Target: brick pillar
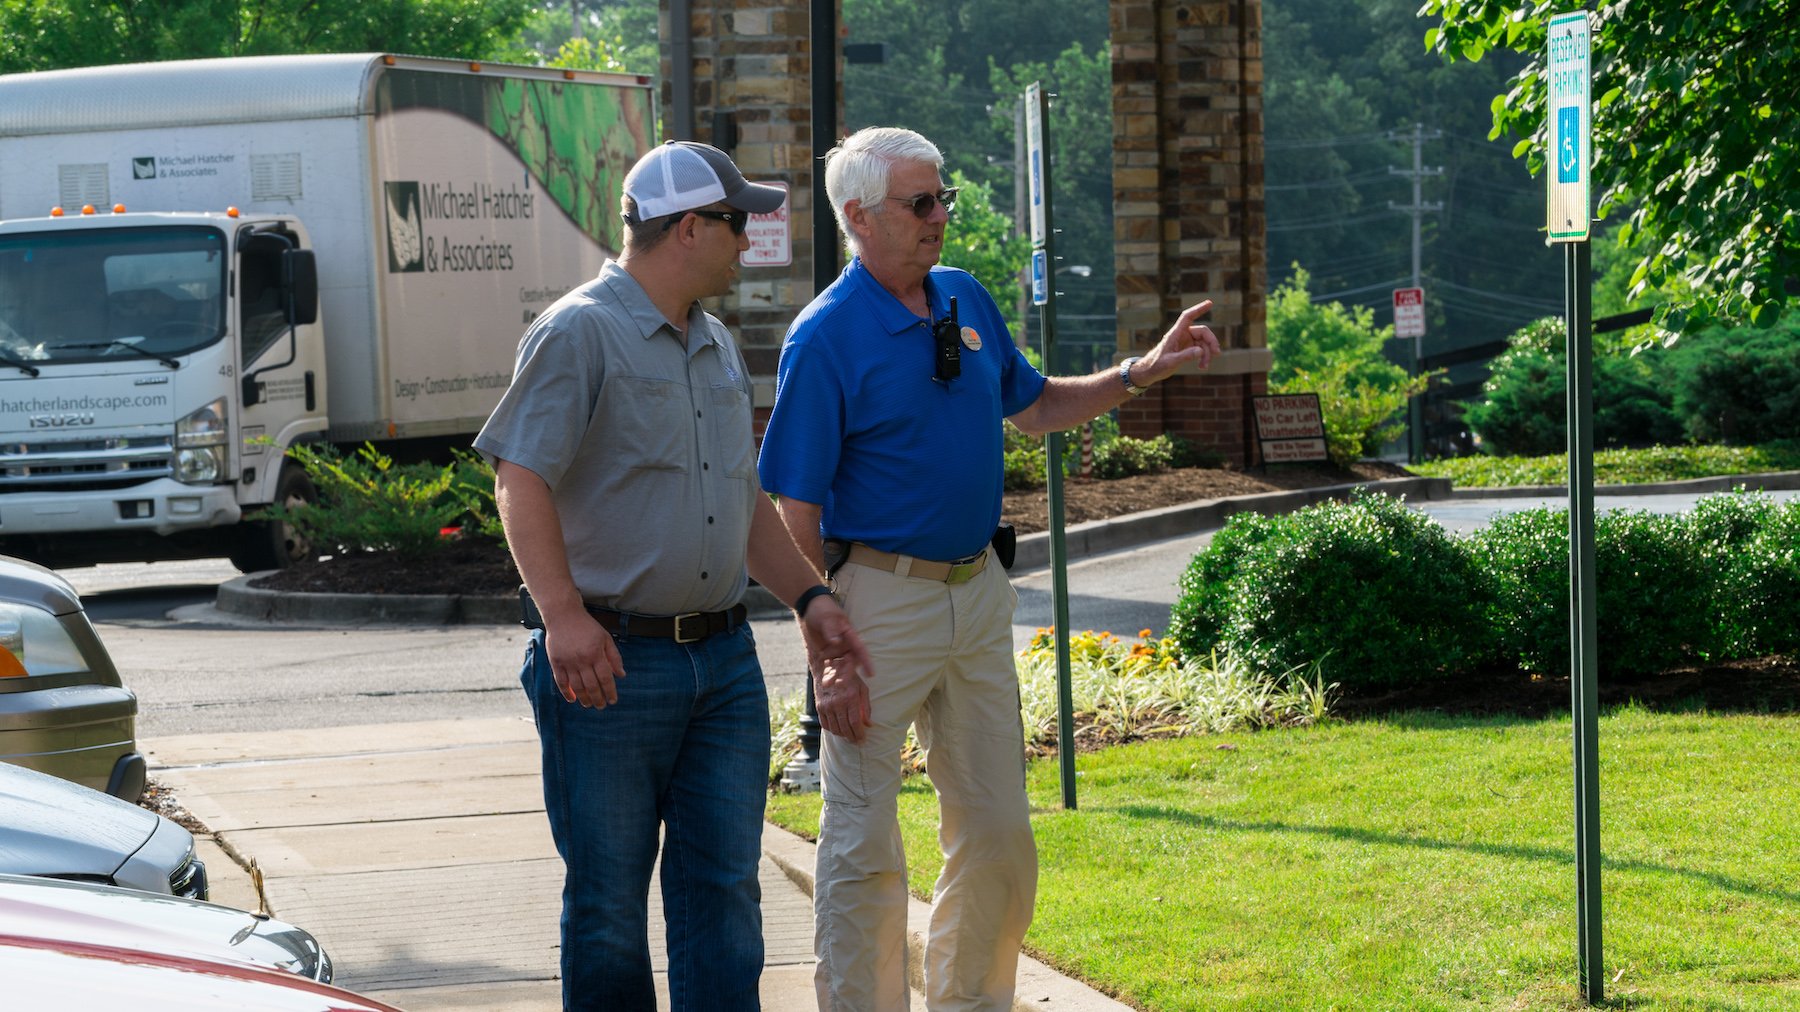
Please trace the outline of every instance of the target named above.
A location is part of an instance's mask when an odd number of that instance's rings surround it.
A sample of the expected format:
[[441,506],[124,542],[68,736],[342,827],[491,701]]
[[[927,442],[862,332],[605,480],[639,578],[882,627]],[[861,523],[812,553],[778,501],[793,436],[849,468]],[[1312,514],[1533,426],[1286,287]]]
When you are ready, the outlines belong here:
[[[751,181],[787,183],[792,264],[784,267],[745,267],[733,292],[709,306],[738,337],[755,383],[758,438],[773,397],[773,382],[780,345],[789,323],[812,298],[812,266],[811,50],[808,0],[691,0],[693,105],[696,139],[726,149]],[[669,4],[663,4],[662,111],[667,118],[673,108],[674,75],[670,63]]]
[[1269,365],[1265,321],[1267,284],[1261,107],[1260,0],[1111,0],[1111,51],[1113,68],[1115,231],[1119,355],[1147,351],[1183,308],[1208,297],[1215,303],[1208,321],[1227,351],[1206,374],[1177,375],[1120,409],[1121,431],[1142,438],[1169,431],[1244,465],[1254,462],[1254,447],[1246,427],[1248,397],[1265,391]]

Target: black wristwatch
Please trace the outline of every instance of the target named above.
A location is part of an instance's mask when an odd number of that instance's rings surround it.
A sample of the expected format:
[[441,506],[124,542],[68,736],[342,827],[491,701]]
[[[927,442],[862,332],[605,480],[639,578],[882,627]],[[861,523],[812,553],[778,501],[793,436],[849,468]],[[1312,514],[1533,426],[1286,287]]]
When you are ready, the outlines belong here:
[[808,607],[813,600],[821,596],[829,596],[831,592],[830,588],[822,584],[811,587],[798,596],[793,606],[796,617],[803,618]]

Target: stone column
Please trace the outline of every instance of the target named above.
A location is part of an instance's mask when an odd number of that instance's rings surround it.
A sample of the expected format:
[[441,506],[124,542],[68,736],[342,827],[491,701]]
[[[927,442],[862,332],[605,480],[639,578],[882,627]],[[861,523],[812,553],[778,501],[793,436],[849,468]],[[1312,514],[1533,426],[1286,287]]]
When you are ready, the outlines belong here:
[[[726,149],[751,181],[787,183],[792,264],[780,267],[745,267],[733,292],[709,306],[738,336],[755,384],[758,439],[772,399],[779,348],[790,321],[812,299],[812,178],[810,94],[811,58],[808,0],[691,0],[692,94],[696,139]],[[673,107],[674,76],[670,62],[669,4],[663,4],[662,108],[666,118]]]
[[1215,303],[1208,321],[1227,351],[1205,374],[1177,375],[1120,409],[1121,431],[1146,438],[1168,430],[1240,465],[1255,463],[1254,433],[1249,426],[1249,396],[1265,392],[1269,364],[1265,320],[1267,282],[1261,108],[1260,0],[1111,0],[1111,51],[1113,67],[1115,228],[1119,357],[1148,350],[1183,308],[1207,297]]

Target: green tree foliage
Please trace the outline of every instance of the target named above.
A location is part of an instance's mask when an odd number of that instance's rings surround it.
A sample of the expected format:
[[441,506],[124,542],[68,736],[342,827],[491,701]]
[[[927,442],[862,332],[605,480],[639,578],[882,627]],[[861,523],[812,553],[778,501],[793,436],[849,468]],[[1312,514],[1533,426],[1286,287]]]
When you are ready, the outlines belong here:
[[514,50],[498,57],[508,61],[568,68],[637,74],[655,78],[660,76],[660,42],[657,0],[585,0],[575,3],[554,3],[534,9],[524,24]]
[[[1414,124],[1424,127],[1422,167],[1443,171],[1422,180],[1422,200],[1443,206],[1422,216],[1421,270],[1428,318],[1424,354],[1502,342],[1514,329],[1555,308],[1560,300],[1561,262],[1542,245],[1543,187],[1509,156],[1508,146],[1487,140],[1489,100],[1521,61],[1508,52],[1498,61],[1452,63],[1397,41],[1417,33],[1417,0],[1263,0],[1263,69],[1267,228],[1271,279],[1296,260],[1310,272],[1314,294],[1373,308],[1386,321],[1391,289],[1411,283],[1411,217],[1389,207],[1413,203],[1412,180],[1391,170],[1412,169]],[[1479,362],[1453,367],[1449,380],[1463,385],[1478,380]]]
[[1274,361],[1269,377],[1269,390],[1279,393],[1318,392],[1331,458],[1344,467],[1398,435],[1404,426],[1400,416],[1410,398],[1426,390],[1429,377],[1409,378],[1405,370],[1383,358],[1382,348],[1392,336],[1393,327],[1375,327],[1373,310],[1336,303],[1315,303],[1308,292],[1310,273],[1296,265],[1293,277],[1270,295],[1267,316],[1268,340]]
[[508,51],[535,4],[527,0],[0,0],[0,73],[123,63],[243,55],[375,51],[486,59]]
[[1029,239],[1014,232],[1011,219],[994,209],[991,192],[986,185],[953,170],[949,175],[950,184],[961,188],[955,211],[945,232],[941,263],[968,271],[994,296],[1011,333],[1001,338],[1010,341],[1020,325],[1019,308],[1020,274],[1031,256]]
[[1269,376],[1270,385],[1284,384],[1300,371],[1315,372],[1332,362],[1350,362],[1352,379],[1394,386],[1405,374],[1382,356],[1383,345],[1393,337],[1393,326],[1376,327],[1372,309],[1337,303],[1315,303],[1308,291],[1312,274],[1296,263],[1291,279],[1277,286],[1268,298],[1267,339],[1274,360]]
[[1012,210],[1015,190],[1015,114],[1024,85],[1039,80],[1053,97],[1049,118],[1058,254],[1066,265],[1089,265],[1093,273],[1086,279],[1067,274],[1059,279],[1060,340],[1065,346],[1082,341],[1114,344],[1111,158],[1111,71],[1108,50],[1108,6],[1091,0],[1053,0],[1023,5],[1010,0],[844,0],[842,12],[850,43],[886,43],[890,54],[883,64],[846,64],[843,83],[845,132],[868,126],[900,126],[918,131],[937,143],[946,158],[946,171],[988,184],[999,206]]
[[[1626,239],[1645,239],[1633,279],[1638,286],[1657,287],[1679,274],[1694,287],[1662,307],[1662,321],[1669,330],[1688,333],[1715,319],[1772,325],[1787,305],[1790,282],[1800,275],[1800,105],[1792,101],[1793,79],[1800,60],[1800,19],[1789,0],[1620,0],[1592,14],[1594,177],[1602,218],[1617,209],[1626,212]],[[1427,0],[1419,14],[1438,23],[1425,32],[1425,47],[1453,59],[1479,60],[1492,50],[1512,50],[1528,60],[1491,102],[1492,138],[1507,132],[1521,138],[1513,148],[1537,173],[1544,165],[1547,92],[1545,50],[1548,20],[1571,5],[1561,0]]]

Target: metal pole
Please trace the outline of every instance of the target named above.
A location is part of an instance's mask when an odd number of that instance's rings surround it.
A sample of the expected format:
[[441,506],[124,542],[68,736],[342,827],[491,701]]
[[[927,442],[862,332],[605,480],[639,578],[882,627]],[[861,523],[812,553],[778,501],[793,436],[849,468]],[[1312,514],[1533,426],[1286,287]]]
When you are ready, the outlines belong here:
[[[835,219],[826,193],[822,157],[834,145],[837,128],[837,0],[812,0],[810,5],[811,95],[811,138],[812,142],[811,185],[813,276],[816,295],[832,285],[838,273],[838,246]],[[800,722],[800,755],[788,766],[783,782],[801,790],[818,790],[821,732],[810,670],[806,686],[804,710]]]
[[[1050,562],[1052,577],[1054,635],[1058,691],[1058,715],[1059,765],[1064,807],[1072,811],[1077,808],[1066,543],[1064,525],[1062,458],[1065,440],[1059,430],[1046,435],[1046,477],[1050,532]],[[1039,184],[1043,207],[1043,246],[1046,264],[1046,298],[1039,311],[1042,357],[1048,373],[1056,359],[1056,344],[1055,235],[1053,220],[1051,138],[1047,93],[1037,88],[1038,118],[1041,128],[1042,163]]]
[[812,146],[811,179],[814,294],[821,293],[834,282],[839,272],[837,231],[826,190],[823,157],[836,144],[838,99],[837,82],[837,0],[810,0],[811,73],[811,138]]
[[675,140],[692,140],[695,136],[695,120],[693,104],[693,72],[691,0],[670,0],[671,109],[664,127]]
[[1591,252],[1588,241],[1568,243],[1565,247],[1565,294],[1568,370],[1568,462],[1571,582],[1571,676],[1578,931],[1578,969],[1581,992],[1590,1004],[1603,1001],[1604,967],[1602,954],[1601,857],[1599,834],[1597,645],[1592,408]]

